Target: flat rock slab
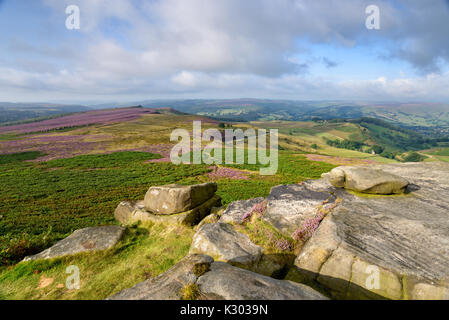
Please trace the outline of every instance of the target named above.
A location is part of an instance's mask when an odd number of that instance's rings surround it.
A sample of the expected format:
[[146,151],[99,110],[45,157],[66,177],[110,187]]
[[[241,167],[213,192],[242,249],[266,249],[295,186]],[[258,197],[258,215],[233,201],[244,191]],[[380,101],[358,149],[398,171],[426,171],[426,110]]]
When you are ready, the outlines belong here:
[[267,199],[267,209],[262,218],[271,224],[281,232],[289,236],[307,220],[314,217],[321,206],[326,203],[334,203],[336,199],[334,195],[329,192],[329,186],[321,185],[321,186],[302,183],[304,184],[281,185],[272,188]]
[[132,202],[128,201],[124,201],[119,204],[114,213],[115,218],[124,225],[131,224],[139,221],[144,222],[149,222],[169,224],[181,224],[193,226],[198,223],[209,214],[212,208],[221,206],[221,198],[217,195],[214,196],[197,207],[188,211],[169,215],[163,215],[155,214],[146,210],[143,201]]
[[73,255],[78,253],[95,251],[106,250],[113,247],[120,239],[125,229],[125,228],[118,226],[102,226],[98,227],[92,227],[76,230],[68,237],[58,242],[54,245],[38,254],[26,257],[24,261],[43,259],[48,259],[60,257],[68,255]]
[[262,197],[257,197],[259,198],[255,198],[247,200],[241,200],[230,203],[226,209],[223,213],[219,221],[225,223],[241,224],[243,216],[256,204],[263,202],[266,199]]
[[327,178],[333,186],[364,193],[377,194],[383,194],[387,195],[404,193],[409,183],[406,179],[397,175],[378,169],[364,167],[346,166],[342,166],[333,169],[328,173],[324,174],[323,177]]
[[159,215],[167,214],[169,215],[188,211],[202,204],[213,197],[217,189],[217,184],[214,182],[207,183],[188,186],[172,184],[170,185],[150,187],[144,198],[144,205],[146,210]]
[[226,300],[325,300],[327,298],[313,289],[305,285],[283,280],[278,280],[246,270],[235,267],[223,262],[215,262],[210,265],[210,270],[199,278],[197,282],[198,287],[203,297],[207,299]]
[[232,225],[223,223],[204,224],[196,233],[193,238],[190,250],[190,254],[198,253],[199,254],[205,254],[213,257],[215,260],[227,262],[233,265],[249,268],[257,264],[261,257],[263,252],[263,248],[252,243],[249,238],[245,235],[236,231]]
[[213,260],[211,257],[203,255],[189,255],[165,272],[158,276],[147,280],[136,285],[131,288],[122,291],[107,299],[110,300],[180,300],[182,297],[182,289],[189,284],[194,284],[201,275],[208,271]]
[[[426,299],[449,299],[449,163],[431,162],[427,163],[412,163],[389,165],[379,165],[373,167],[405,178],[415,186],[414,191],[406,195],[378,196],[357,196],[347,192],[343,189],[335,189],[335,194],[343,201],[323,221],[295,261],[296,271],[299,277],[311,277],[329,289],[336,297],[353,298]],[[380,284],[377,288],[373,283],[372,272],[378,272]],[[315,182],[323,186],[323,179]],[[295,274],[288,277],[293,280]]]

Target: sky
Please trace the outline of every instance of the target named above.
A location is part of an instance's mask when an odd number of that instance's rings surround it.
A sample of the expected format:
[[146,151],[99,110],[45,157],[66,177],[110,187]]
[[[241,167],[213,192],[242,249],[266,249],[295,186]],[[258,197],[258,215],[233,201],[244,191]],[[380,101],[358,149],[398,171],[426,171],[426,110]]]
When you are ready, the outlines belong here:
[[[43,101],[76,102],[119,102],[155,99],[221,98],[257,98],[311,100],[336,100],[449,102],[449,0],[368,0],[111,0],[0,0],[0,101],[19,102]],[[80,29],[66,29],[66,8],[70,5],[77,5],[80,11]],[[380,29],[368,29],[365,24],[368,15],[365,11],[370,4],[379,7]]]

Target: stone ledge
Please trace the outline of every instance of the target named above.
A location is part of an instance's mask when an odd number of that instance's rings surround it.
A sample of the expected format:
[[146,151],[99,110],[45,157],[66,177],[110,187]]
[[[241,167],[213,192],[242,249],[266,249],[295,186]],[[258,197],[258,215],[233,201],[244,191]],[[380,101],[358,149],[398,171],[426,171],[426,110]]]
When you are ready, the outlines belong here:
[[122,201],[116,209],[114,215],[117,220],[124,225],[132,224],[139,221],[142,222],[148,222],[172,224],[194,225],[198,223],[209,214],[212,207],[221,206],[221,199],[218,195],[214,195],[213,197],[195,208],[185,212],[169,215],[158,215],[145,210],[142,201],[134,202]]

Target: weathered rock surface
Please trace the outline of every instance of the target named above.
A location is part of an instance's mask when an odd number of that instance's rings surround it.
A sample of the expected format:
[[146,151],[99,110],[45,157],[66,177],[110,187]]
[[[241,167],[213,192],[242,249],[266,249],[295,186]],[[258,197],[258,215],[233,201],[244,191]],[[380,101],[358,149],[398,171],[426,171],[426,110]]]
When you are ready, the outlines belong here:
[[196,226],[197,230],[203,226],[203,225],[207,224],[216,223],[219,221],[220,217],[218,214],[213,212],[213,208],[211,211],[212,213],[207,216],[203,219],[202,219],[200,223]]
[[197,282],[198,287],[203,297],[207,299],[228,300],[323,300],[327,298],[313,289],[305,285],[283,280],[278,280],[246,270],[238,268],[222,262],[215,262],[210,265],[210,270],[199,278]]
[[330,204],[335,202],[336,198],[329,190],[329,185],[321,184],[323,185],[303,183],[301,184],[283,185],[272,188],[267,199],[267,209],[262,218],[271,224],[281,232],[290,236],[297,229],[301,226],[304,221],[314,217],[321,206],[326,203]]
[[364,193],[379,194],[397,194],[404,193],[409,183],[407,180],[395,174],[389,173],[382,170],[364,167],[346,166],[342,166],[333,169],[332,171],[323,175],[323,177],[327,178],[333,186]]
[[203,255],[188,255],[178,263],[162,274],[156,277],[149,279],[134,286],[128,289],[126,289],[112,296],[107,300],[180,300],[182,297],[182,289],[189,284],[194,284],[201,275],[208,271],[213,260],[211,257]]
[[202,204],[213,197],[217,189],[217,184],[214,182],[187,186],[172,184],[170,185],[150,187],[145,196],[144,205],[146,210],[159,215],[167,214],[169,215],[188,211]]
[[211,212],[211,208],[216,207],[221,205],[221,198],[215,194],[210,199],[198,206],[188,211],[169,215],[163,215],[155,214],[146,210],[143,201],[134,202],[124,201],[119,204],[115,211],[114,215],[117,220],[124,225],[131,224],[139,221],[144,222],[150,222],[171,224],[176,223],[176,224],[193,225],[198,223]]
[[286,299],[297,300],[328,299],[308,286],[288,281],[278,280],[232,266],[223,262],[214,262],[210,256],[197,254],[187,256],[163,274],[140,283],[128,289],[123,290],[107,299],[110,300],[179,300],[183,298],[183,289],[189,285],[196,284],[200,292],[200,299],[241,300],[247,299],[252,300],[282,300]]
[[[413,163],[373,166],[375,168],[403,177],[412,183],[414,191],[406,195],[378,196],[380,195],[356,196],[336,187],[332,192],[343,201],[324,220],[298,256],[287,278],[301,281],[310,280],[317,282],[338,298],[380,298],[403,299],[449,299],[449,163],[431,162],[433,163]],[[309,186],[315,184],[323,188],[328,181],[322,180],[308,181]],[[329,184],[327,188],[331,191],[333,187]]]
[[68,237],[58,242],[54,245],[38,254],[26,257],[24,261],[55,258],[85,252],[105,250],[113,247],[120,239],[124,231],[124,227],[114,226],[102,226],[100,227],[92,227],[76,230]]
[[143,201],[121,201],[117,207],[114,212],[114,216],[117,221],[124,225],[130,223],[133,216],[133,211],[137,209],[142,210],[144,210],[144,206]]
[[217,261],[223,261],[240,267],[249,268],[257,264],[263,252],[263,248],[252,243],[249,238],[245,235],[236,231],[232,225],[223,223],[204,224],[196,233],[193,238],[190,250],[190,254],[205,254],[211,256]]
[[241,200],[230,203],[226,209],[223,213],[219,221],[225,223],[242,224],[242,218],[254,205],[260,203],[266,199],[259,197],[247,200]]

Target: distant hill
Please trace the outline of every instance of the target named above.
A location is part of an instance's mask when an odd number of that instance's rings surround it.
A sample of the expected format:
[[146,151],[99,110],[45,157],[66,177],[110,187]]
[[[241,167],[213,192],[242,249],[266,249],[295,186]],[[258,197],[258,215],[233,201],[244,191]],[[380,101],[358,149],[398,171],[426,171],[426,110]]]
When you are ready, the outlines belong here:
[[60,104],[38,103],[18,103],[0,102],[0,124],[14,124],[32,119],[40,119],[40,120],[53,117],[59,115],[91,110],[91,108],[80,105],[64,105]]
[[56,131],[62,131],[82,127],[97,125],[104,125],[132,121],[137,119],[143,115],[148,114],[168,114],[166,115],[181,114],[178,111],[167,108],[158,108],[152,109],[139,106],[134,107],[118,108],[110,109],[92,110],[64,115],[43,120],[29,121],[25,121],[22,123],[12,125],[0,126],[0,134],[20,134]]
[[419,133],[430,138],[449,137],[449,104],[427,103],[374,103],[355,101],[307,101],[256,99],[246,98],[248,99],[199,99],[177,100],[150,100],[125,103],[109,103],[87,106],[75,105],[41,104],[37,103],[24,104],[0,103],[0,123],[9,123],[19,121],[28,121],[38,118],[49,118],[64,114],[95,109],[106,109],[127,107],[131,105],[154,109],[158,109],[158,113],[182,114],[186,113],[206,116],[219,121],[229,121],[238,122],[278,120],[297,121],[372,118],[379,119]]
[[[284,135],[281,139],[284,143],[283,147],[286,148],[298,146],[307,146],[323,154],[330,154],[340,156],[355,156],[354,151],[364,153],[379,155],[385,158],[401,160],[403,156],[407,156],[409,152],[444,147],[449,141],[449,137],[443,138],[430,138],[419,133],[379,119],[375,118],[362,117],[357,119],[340,119],[305,121],[258,121],[250,122],[251,125],[263,128],[278,128],[280,133]],[[342,149],[351,150],[349,153]]]
[[433,137],[449,135],[449,104],[425,103],[375,103],[351,101],[304,101],[282,100],[250,99],[197,99],[195,100],[158,100],[134,102],[143,106],[152,108],[169,107],[183,112],[207,116],[222,121],[262,121],[275,120],[304,121],[320,119],[326,120],[335,119],[357,119],[363,117],[369,117],[383,120],[424,134]]

